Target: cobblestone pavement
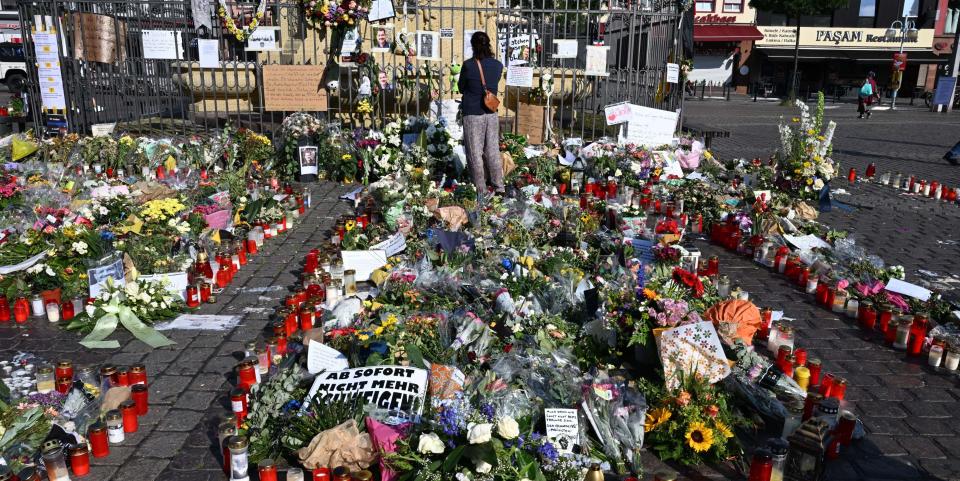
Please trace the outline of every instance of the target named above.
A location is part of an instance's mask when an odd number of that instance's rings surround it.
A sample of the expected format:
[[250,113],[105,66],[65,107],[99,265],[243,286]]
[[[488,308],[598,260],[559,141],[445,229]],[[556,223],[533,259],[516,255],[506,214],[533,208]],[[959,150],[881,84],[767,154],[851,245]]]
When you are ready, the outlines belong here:
[[270,317],[297,280],[301,260],[308,250],[326,241],[335,218],[348,211],[349,206],[337,198],[352,188],[326,183],[313,186],[312,206],[300,223],[287,233],[266,243],[263,248],[237,275],[233,283],[219,295],[217,304],[204,304],[198,314],[243,314],[243,321],[230,332],[204,331],[166,331],[167,335],[177,342],[175,346],[152,350],[120,328],[112,337],[119,340],[121,349],[89,351],[78,344],[79,336],[33,318],[24,328],[0,326],[0,358],[7,359],[19,351],[33,353],[51,362],[69,358],[76,365],[109,363],[124,366],[139,362],[146,364],[148,376],[150,412],[140,419],[140,430],[127,436],[123,444],[112,446],[109,457],[93,460],[89,480],[188,480],[225,479],[218,456],[215,452],[217,417],[229,413],[228,378],[242,355],[244,343],[262,337]]

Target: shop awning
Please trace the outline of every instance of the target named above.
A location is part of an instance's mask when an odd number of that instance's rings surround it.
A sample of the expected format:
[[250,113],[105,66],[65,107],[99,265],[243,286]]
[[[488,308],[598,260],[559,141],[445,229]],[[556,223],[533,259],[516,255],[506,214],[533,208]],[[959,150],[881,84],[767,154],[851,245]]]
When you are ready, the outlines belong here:
[[753,25],[694,25],[694,41],[699,42],[719,42],[749,40],[760,40],[764,38],[762,33]]

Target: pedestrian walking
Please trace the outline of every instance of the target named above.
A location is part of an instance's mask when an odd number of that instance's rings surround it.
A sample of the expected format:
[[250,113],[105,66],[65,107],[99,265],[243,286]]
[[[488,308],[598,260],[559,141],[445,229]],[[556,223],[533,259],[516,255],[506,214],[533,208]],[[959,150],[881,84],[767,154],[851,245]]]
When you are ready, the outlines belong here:
[[495,194],[504,194],[503,169],[499,148],[499,126],[496,106],[499,102],[494,95],[503,72],[503,64],[494,57],[490,43],[490,37],[484,32],[475,32],[470,39],[474,57],[464,63],[458,82],[458,86],[462,96],[461,108],[463,117],[464,147],[473,182],[481,196],[487,194],[487,182],[488,178]]
[[869,109],[871,104],[872,104],[875,92],[874,87],[874,83],[868,74],[863,81],[858,94],[858,118],[863,119],[865,114],[868,119],[872,115]]

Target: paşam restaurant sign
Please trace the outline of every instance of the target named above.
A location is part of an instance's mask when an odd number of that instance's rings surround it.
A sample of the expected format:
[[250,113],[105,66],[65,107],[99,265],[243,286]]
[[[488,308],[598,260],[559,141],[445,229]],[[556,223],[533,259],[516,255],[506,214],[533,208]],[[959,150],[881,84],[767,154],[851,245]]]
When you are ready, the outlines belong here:
[[[844,28],[800,27],[800,48],[863,49],[899,49],[901,39],[897,37],[890,39],[885,37],[886,29],[880,28]],[[784,26],[757,26],[764,38],[755,42],[755,47],[780,48],[793,48],[796,41],[796,27]],[[931,50],[933,42],[934,29],[921,29],[916,40],[905,39],[904,44],[904,50]]]

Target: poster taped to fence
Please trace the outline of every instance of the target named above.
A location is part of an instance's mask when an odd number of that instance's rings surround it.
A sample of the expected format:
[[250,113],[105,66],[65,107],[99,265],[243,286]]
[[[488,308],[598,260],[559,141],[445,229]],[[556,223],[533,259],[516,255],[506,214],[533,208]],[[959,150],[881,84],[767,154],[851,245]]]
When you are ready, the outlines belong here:
[[146,59],[171,60],[182,59],[183,53],[180,32],[171,30],[142,30],[142,39],[143,57]]
[[619,139],[620,144],[644,145],[650,147],[655,147],[672,143],[675,134],[679,113],[630,104],[633,111],[631,118],[622,129]]
[[586,48],[586,54],[585,75],[590,76],[607,76],[610,74],[607,70],[607,54],[610,46],[598,46],[588,45]]
[[328,95],[322,84],[324,68],[322,65],[263,65],[263,82],[264,108],[267,111],[326,111],[328,107]]
[[124,61],[126,57],[126,44],[127,28],[125,23],[110,16],[87,13],[73,13],[74,31],[74,57],[83,60],[105,63],[114,63],[118,61]]
[[305,401],[309,402],[316,395],[324,402],[362,398],[368,403],[384,410],[422,413],[426,391],[428,374],[427,370],[402,366],[376,366],[370,367],[346,369],[336,372],[322,373],[315,378]]
[[37,32],[33,34],[35,52],[38,68],[38,79],[40,86],[41,105],[46,109],[66,109],[65,93],[60,68],[58,38],[56,33],[42,32]]

